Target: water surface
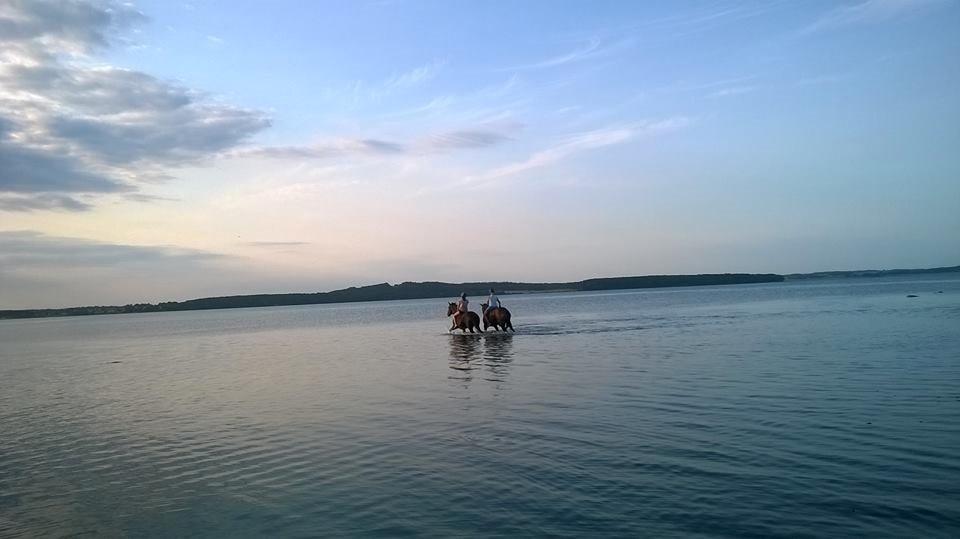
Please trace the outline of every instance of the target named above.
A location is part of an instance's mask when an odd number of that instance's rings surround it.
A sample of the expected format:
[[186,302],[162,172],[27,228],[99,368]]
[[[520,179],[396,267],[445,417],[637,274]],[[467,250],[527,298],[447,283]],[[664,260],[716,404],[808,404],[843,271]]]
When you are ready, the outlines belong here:
[[788,536],[955,537],[960,535],[960,278],[940,276],[502,297],[514,315],[517,334],[446,335],[445,300],[428,300],[7,321],[0,322],[0,536],[499,536]]

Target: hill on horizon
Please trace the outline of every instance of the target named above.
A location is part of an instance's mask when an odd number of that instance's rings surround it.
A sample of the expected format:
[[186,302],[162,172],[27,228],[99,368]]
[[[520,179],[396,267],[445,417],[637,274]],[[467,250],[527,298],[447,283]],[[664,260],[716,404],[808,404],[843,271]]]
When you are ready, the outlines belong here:
[[909,269],[830,271],[785,275],[766,273],[761,274],[735,273],[682,275],[657,275],[584,279],[580,281],[531,283],[507,281],[494,281],[451,283],[437,281],[405,282],[395,285],[384,283],[341,289],[325,292],[236,295],[198,298],[182,301],[128,304],[120,306],[91,306],[37,309],[0,310],[0,319],[7,319],[135,313],[299,305],[455,297],[462,292],[470,296],[485,296],[491,287],[505,295],[540,292],[588,291],[782,282],[788,280],[836,278],[877,277],[900,275],[960,272],[959,265],[933,268]]

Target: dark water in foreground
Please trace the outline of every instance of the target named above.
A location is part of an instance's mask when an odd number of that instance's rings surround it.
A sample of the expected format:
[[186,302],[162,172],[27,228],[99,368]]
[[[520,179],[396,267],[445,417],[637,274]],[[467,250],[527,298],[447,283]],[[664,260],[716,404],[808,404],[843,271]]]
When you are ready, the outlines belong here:
[[498,536],[783,536],[960,537],[960,279],[925,278],[862,280],[503,298],[514,313],[517,335],[447,336],[443,300],[132,315],[0,322],[0,536]]

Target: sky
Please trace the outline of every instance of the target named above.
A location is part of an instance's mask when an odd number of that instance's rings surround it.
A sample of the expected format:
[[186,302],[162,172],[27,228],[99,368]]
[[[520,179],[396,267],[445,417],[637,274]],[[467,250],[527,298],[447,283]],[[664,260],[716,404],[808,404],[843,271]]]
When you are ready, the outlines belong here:
[[143,1],[136,2],[0,0],[0,309],[134,303],[247,293],[317,291],[383,282],[500,280],[561,281],[608,276],[729,272],[789,272],[956,265],[960,254],[960,0],[563,2],[551,1]]

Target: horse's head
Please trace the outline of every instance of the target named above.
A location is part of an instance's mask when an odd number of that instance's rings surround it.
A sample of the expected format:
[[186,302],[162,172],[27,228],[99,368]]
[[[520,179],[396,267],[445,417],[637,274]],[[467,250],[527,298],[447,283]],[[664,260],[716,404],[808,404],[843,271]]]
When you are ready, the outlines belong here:
[[488,309],[488,303],[484,302],[486,303],[481,303],[481,311],[485,311],[484,312]]
[[457,311],[457,307],[456,303],[452,302],[448,303],[448,308],[447,315],[448,317],[456,313]]

